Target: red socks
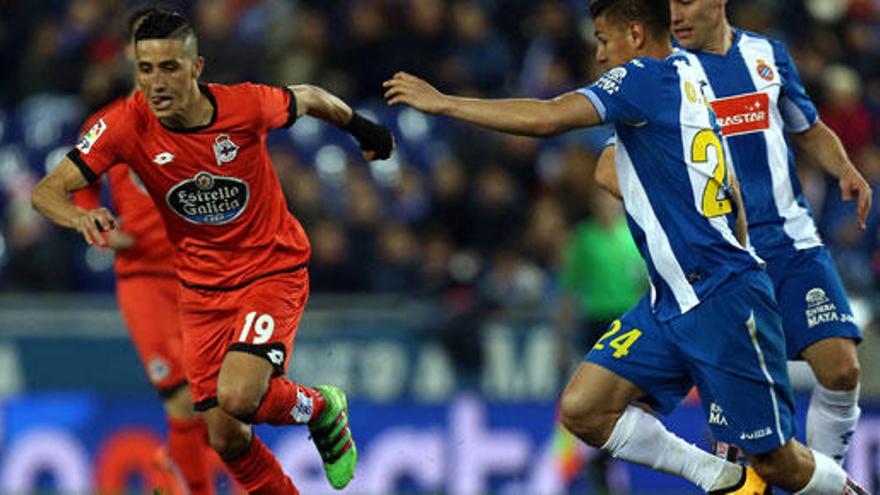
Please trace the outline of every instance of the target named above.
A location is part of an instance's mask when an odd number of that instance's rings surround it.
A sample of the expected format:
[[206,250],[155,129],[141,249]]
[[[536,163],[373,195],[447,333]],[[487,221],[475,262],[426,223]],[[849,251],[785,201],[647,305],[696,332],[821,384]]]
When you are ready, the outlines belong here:
[[275,377],[270,380],[268,389],[259,408],[253,415],[251,420],[254,424],[265,423],[276,425],[306,424],[314,418],[319,417],[325,408],[325,400],[322,394],[317,390],[294,383],[284,377]]
[[254,433],[251,444],[246,452],[232,461],[226,461],[225,464],[229,472],[238,483],[251,495],[299,495],[298,491],[293,484],[289,477],[284,474],[278,461],[261,440]]
[[209,468],[209,456],[212,452],[209,446],[207,428],[202,418],[196,417],[191,419],[182,419],[168,418],[169,431],[168,436],[168,454],[176,465],[186,482],[192,495],[213,495],[214,491]]

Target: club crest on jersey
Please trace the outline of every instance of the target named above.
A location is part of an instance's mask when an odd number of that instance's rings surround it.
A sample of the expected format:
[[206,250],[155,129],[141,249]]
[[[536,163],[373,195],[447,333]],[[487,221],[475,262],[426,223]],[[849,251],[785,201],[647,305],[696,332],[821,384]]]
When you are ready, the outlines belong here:
[[170,189],[166,195],[166,203],[174,212],[187,221],[194,224],[209,225],[219,225],[227,223],[238,217],[245,209],[249,199],[249,188],[246,182],[238,178],[213,175],[203,170],[191,178],[178,183]]
[[215,140],[213,147],[218,167],[225,163],[229,163],[236,158],[239,147],[232,141],[228,135],[224,134],[219,134]]
[[106,129],[107,126],[103,119],[99,119],[97,123],[92,126],[89,131],[82,136],[76,147],[82,154],[88,154],[91,149]]
[[604,73],[596,83],[597,87],[605,91],[610,95],[612,95],[619,91],[620,86],[627,75],[627,69],[624,67],[616,67]]
[[775,74],[772,68],[764,60],[760,59],[758,60],[757,71],[758,75],[763,79],[767,81],[773,80]]

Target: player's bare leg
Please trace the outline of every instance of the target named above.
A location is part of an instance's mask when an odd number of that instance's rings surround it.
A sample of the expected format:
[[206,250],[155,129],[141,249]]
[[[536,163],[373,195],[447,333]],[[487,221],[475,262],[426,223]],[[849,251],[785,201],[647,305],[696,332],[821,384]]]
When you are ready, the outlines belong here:
[[290,479],[284,474],[278,461],[263,443],[252,431],[251,426],[233,417],[220,408],[215,406],[204,413],[208,427],[210,444],[219,455],[230,474],[249,494],[260,495],[298,495],[299,493]]
[[752,472],[748,472],[742,467],[712,455],[686,442],[668,431],[655,417],[632,405],[634,401],[641,399],[646,394],[633,383],[594,363],[583,362],[566,388],[560,402],[560,420],[566,428],[588,444],[603,449],[616,458],[642,465],[664,472],[684,477],[705,490],[720,493],[748,493],[739,491],[747,484],[751,494],[762,493],[766,485]]
[[845,471],[828,456],[812,450],[794,440],[790,440],[786,445],[769,453],[748,457],[749,461],[762,478],[772,485],[780,487],[796,495],[822,495],[829,494],[854,495],[869,495],[866,491],[849,478]]
[[828,338],[820,341],[806,348],[801,355],[808,362],[817,378],[818,384],[813,391],[807,417],[807,443],[809,447],[825,454],[842,464],[861,412],[858,405],[860,369],[854,340],[843,338]]
[[344,394],[338,388],[327,386],[312,388],[294,383],[282,377],[272,377],[273,367],[265,358],[244,352],[230,351],[225,357],[220,373],[217,390],[218,403],[225,413],[249,422],[282,425],[302,424],[308,426],[314,441],[321,455],[329,482],[337,489],[344,488],[353,477],[357,457],[357,453],[349,425],[347,402]]

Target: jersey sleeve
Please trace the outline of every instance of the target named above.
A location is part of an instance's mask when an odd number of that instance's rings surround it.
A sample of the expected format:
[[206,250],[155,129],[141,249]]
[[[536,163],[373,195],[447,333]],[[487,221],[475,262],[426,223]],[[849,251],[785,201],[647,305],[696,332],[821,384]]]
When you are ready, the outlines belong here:
[[781,93],[779,99],[779,108],[784,121],[786,131],[796,133],[804,132],[816,124],[819,119],[817,110],[812,100],[806,92],[796,67],[784,45],[780,42],[774,40],[772,44],[777,66],[782,83]]
[[254,87],[256,91],[260,102],[261,116],[264,129],[268,129],[289,128],[295,122],[297,114],[296,99],[292,91],[288,88],[277,87],[255,84]]
[[650,113],[647,109],[652,105],[644,88],[650,88],[655,85],[653,69],[637,59],[622,66],[615,67],[604,74],[594,83],[577,91],[590,100],[603,122],[608,123],[629,123],[645,121]]
[[128,150],[128,144],[136,140],[130,129],[130,120],[125,105],[120,105],[105,113],[92,124],[82,135],[75,147],[66,155],[79,169],[87,180],[92,183],[98,180],[99,176],[116,163],[125,162],[123,155]]
[[617,137],[616,132],[612,132],[612,133],[605,141],[602,147],[602,149],[604,149],[612,146],[616,146],[617,142]]

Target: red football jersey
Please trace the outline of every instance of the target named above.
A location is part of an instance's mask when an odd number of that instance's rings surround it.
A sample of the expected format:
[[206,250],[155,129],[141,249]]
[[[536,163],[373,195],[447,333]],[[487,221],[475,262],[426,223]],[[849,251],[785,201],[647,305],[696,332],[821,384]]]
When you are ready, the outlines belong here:
[[[135,238],[135,242],[131,248],[115,253],[115,271],[118,277],[137,275],[150,275],[175,276],[172,246],[167,237],[164,222],[138,176],[124,164],[117,164],[107,170],[111,203],[120,223],[120,229]],[[74,193],[72,197],[74,203],[83,208],[89,210],[100,207],[101,181],[95,181],[90,186]],[[83,131],[90,129],[106,113],[116,106],[124,105],[125,99],[119,99],[103,108],[87,121]]]
[[266,133],[272,129],[291,125],[296,117],[295,97],[288,89],[247,83],[232,86],[213,84],[199,86],[214,108],[210,122],[203,126],[185,129],[168,129],[152,114],[142,93],[138,91],[126,100],[103,114],[68,155],[91,182],[116,163],[127,163],[140,179],[164,219],[168,236],[175,249],[177,273],[183,284],[193,288],[219,289],[240,287],[259,277],[299,269],[309,260],[310,246],[301,225],[289,212],[265,144]]

